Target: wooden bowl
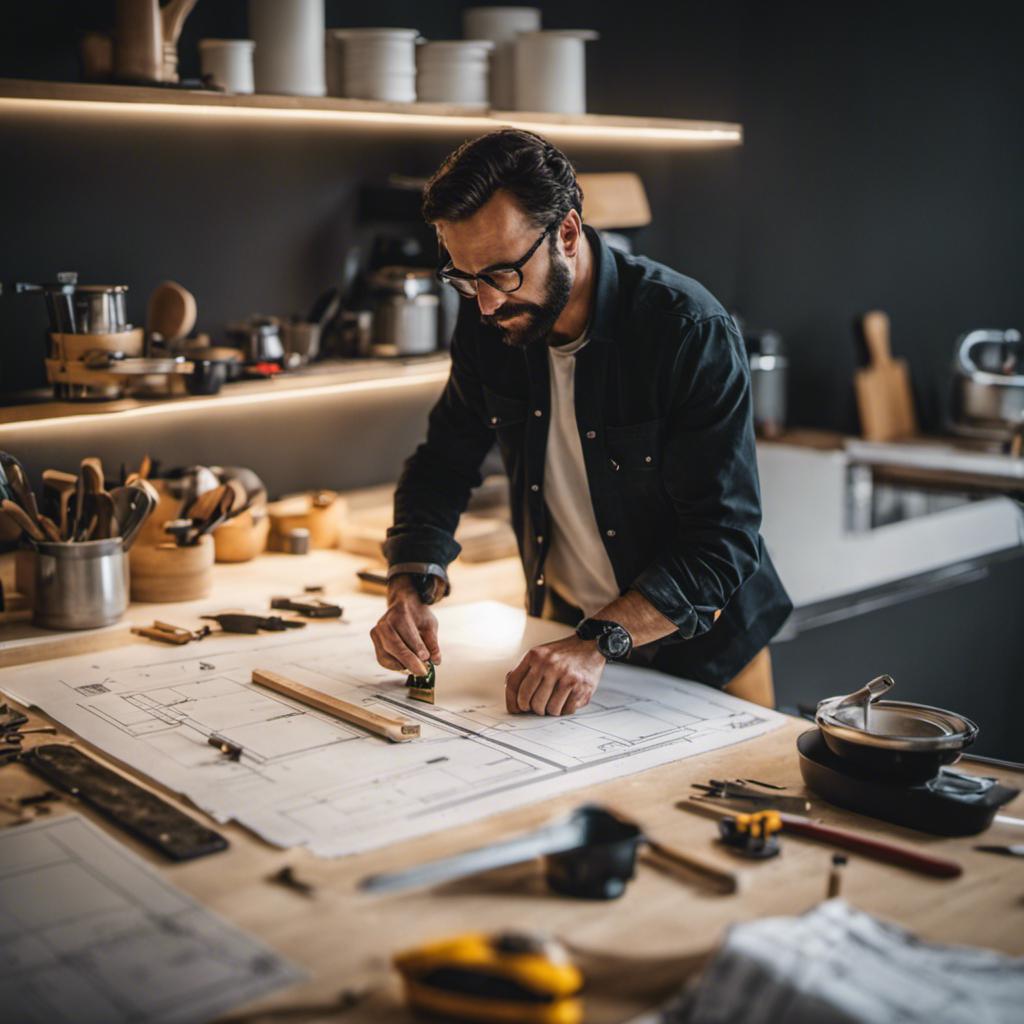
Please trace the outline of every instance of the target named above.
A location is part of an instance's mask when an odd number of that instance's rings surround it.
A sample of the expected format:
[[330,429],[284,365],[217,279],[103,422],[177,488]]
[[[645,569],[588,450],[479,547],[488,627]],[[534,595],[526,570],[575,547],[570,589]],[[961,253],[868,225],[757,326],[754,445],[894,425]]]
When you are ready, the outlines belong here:
[[152,546],[135,543],[129,552],[131,587],[131,600],[140,602],[167,603],[196,600],[207,597],[212,589],[215,549],[212,537],[207,533],[195,545],[179,546],[173,543],[162,543]]
[[254,558],[266,549],[268,536],[270,532],[270,518],[264,513],[254,513],[250,510],[246,510],[222,524],[212,534],[215,547],[216,562],[230,563],[245,562]]

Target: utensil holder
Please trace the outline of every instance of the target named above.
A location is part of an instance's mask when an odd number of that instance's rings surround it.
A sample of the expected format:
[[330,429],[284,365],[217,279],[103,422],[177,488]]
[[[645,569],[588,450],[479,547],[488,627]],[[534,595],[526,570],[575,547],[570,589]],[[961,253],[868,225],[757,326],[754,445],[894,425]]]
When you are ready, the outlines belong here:
[[75,543],[40,543],[36,544],[33,603],[33,624],[43,628],[67,630],[76,630],[101,627],[115,623],[127,611],[129,594],[127,557],[118,538]]
[[264,512],[254,514],[249,510],[245,510],[224,523],[212,533],[215,549],[215,561],[225,563],[237,563],[251,560],[265,550],[270,529],[270,517]]
[[131,597],[133,601],[153,603],[170,603],[197,600],[208,596],[212,588],[215,547],[213,538],[208,534],[201,537],[196,545],[179,546],[170,542],[153,545],[140,545],[137,541],[130,551]]

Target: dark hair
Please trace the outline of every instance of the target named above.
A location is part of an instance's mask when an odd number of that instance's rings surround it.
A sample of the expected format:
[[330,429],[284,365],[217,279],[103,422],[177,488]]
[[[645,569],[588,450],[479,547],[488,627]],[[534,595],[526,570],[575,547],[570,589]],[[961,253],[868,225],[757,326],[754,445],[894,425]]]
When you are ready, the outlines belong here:
[[560,222],[573,208],[582,216],[583,194],[571,164],[563,153],[540,135],[520,129],[504,128],[465,143],[445,159],[424,189],[423,215],[428,225],[443,221],[457,222],[467,219],[479,211],[499,189],[505,189],[512,195],[523,212],[541,229]]

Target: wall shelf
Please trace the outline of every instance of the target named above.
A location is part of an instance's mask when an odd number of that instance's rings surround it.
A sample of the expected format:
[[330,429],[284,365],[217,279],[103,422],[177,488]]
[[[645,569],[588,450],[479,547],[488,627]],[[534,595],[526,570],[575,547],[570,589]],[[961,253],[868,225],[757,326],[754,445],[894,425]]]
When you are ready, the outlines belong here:
[[253,121],[281,124],[319,124],[341,128],[419,132],[438,135],[454,131],[485,132],[503,124],[538,131],[560,143],[643,144],[668,148],[715,148],[741,145],[743,136],[742,126],[736,123],[591,114],[563,115],[420,103],[403,104],[324,97],[300,97],[277,95],[230,95],[205,91],[158,87],[0,79],[0,113],[71,114],[136,117],[140,115]]

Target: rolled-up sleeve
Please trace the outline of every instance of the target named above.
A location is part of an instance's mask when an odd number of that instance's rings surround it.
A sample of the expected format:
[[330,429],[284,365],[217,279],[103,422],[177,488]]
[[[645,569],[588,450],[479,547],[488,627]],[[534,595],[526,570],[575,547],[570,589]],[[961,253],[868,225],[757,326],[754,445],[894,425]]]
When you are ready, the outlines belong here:
[[671,379],[674,390],[668,408],[662,470],[663,483],[675,513],[675,526],[656,555],[632,584],[663,615],[677,625],[679,638],[687,639],[705,632],[714,624],[714,611],[725,608],[733,594],[758,569],[761,510],[751,406],[749,366],[741,338],[729,316],[715,316],[680,327],[681,338]]
[[453,535],[473,488],[481,483],[480,465],[494,441],[494,433],[485,422],[480,381],[467,350],[469,346],[460,339],[460,329],[468,312],[464,303],[451,347],[451,371],[442,395],[430,413],[426,439],[406,462],[395,493],[393,526],[387,531],[384,553],[390,565],[414,562],[448,565],[462,550]]

